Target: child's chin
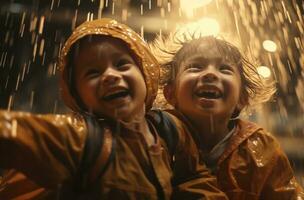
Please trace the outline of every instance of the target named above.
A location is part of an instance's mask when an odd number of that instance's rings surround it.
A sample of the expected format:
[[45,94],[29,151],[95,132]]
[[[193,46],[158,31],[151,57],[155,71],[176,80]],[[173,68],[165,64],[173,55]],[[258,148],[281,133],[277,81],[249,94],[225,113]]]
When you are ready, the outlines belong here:
[[112,116],[114,119],[121,120],[126,120],[130,118],[131,118],[132,110],[129,105],[124,105],[124,106],[117,108],[115,112],[113,114],[112,112]]

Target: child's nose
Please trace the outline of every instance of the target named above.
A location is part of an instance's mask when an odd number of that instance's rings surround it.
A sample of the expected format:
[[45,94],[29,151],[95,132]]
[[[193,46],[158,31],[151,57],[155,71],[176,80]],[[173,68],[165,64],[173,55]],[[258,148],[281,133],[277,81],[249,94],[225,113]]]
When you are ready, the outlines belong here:
[[212,82],[218,79],[218,77],[217,73],[215,69],[212,68],[214,67],[207,67],[201,75],[201,77],[202,81],[207,82]]
[[119,73],[117,73],[117,71],[111,68],[108,68],[103,74],[101,77],[101,80],[104,85],[108,85],[116,83],[121,77]]

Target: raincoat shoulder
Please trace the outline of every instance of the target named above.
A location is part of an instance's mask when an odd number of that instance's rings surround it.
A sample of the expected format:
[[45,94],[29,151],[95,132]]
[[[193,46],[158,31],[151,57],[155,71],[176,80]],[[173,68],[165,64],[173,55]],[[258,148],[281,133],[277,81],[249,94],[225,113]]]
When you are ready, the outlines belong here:
[[294,174],[287,157],[281,148],[278,141],[268,132],[256,124],[248,121],[239,120],[237,123],[237,131],[233,136],[228,147],[223,154],[218,162],[217,176],[221,189],[232,199],[296,199],[303,196],[303,190],[296,180]]

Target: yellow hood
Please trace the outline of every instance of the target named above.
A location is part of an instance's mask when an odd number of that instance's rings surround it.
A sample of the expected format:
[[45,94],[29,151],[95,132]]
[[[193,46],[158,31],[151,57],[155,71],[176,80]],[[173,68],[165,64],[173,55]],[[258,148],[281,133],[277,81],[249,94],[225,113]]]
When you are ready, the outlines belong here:
[[105,35],[114,37],[120,39],[126,43],[127,43],[130,48],[137,56],[140,60],[138,62],[142,64],[139,67],[141,71],[144,76],[145,81],[147,90],[146,103],[146,109],[148,110],[151,108],[157,94],[159,77],[159,65],[155,57],[154,57],[145,41],[134,31],[127,26],[116,21],[112,19],[104,18],[96,20],[90,21],[85,22],[76,28],[72,34],[68,39],[62,49],[59,58],[59,69],[61,73],[61,94],[64,101],[66,105],[76,112],[82,111],[79,106],[76,101],[72,95],[69,87],[68,72],[66,65],[67,65],[67,56],[73,44],[74,44],[80,39],[86,36],[91,35]]

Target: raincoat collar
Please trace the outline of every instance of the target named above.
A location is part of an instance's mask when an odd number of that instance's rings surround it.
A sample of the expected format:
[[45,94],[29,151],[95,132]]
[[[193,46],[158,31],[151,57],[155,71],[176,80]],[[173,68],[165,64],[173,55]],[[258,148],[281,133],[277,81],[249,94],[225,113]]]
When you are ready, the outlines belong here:
[[239,119],[238,120],[236,126],[236,133],[231,137],[230,142],[227,148],[220,157],[218,161],[218,167],[221,163],[221,162],[225,160],[238,146],[250,136],[254,133],[262,128],[260,127],[256,124],[252,122],[246,121]]

